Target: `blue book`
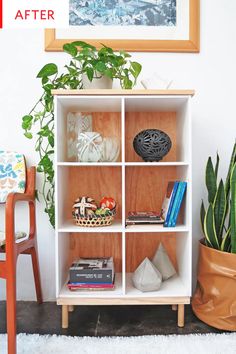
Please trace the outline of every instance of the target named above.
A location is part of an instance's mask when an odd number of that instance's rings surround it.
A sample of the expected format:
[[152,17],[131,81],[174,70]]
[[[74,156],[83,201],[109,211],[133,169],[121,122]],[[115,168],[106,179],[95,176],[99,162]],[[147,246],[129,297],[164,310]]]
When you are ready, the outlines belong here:
[[173,205],[175,197],[178,187],[179,182],[177,181],[175,181],[174,184],[170,198],[170,201],[168,207],[167,214],[165,218],[164,227],[168,227],[168,223],[170,218],[171,212]]
[[181,182],[181,187],[179,197],[177,201],[177,203],[175,211],[173,218],[172,225],[173,227],[177,225],[176,224],[180,210],[182,204],[186,189],[187,183],[185,182]]
[[179,197],[181,189],[181,183],[183,182],[179,182],[178,185],[178,186],[175,196],[173,204],[171,211],[171,212],[168,222],[168,227],[172,227],[173,225],[172,226],[173,221],[173,218],[175,214],[176,209],[178,202]]

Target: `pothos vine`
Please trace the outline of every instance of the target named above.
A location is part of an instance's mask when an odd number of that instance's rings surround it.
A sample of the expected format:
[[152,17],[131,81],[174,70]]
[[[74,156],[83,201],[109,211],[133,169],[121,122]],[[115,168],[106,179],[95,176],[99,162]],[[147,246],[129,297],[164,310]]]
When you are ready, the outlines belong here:
[[54,175],[54,98],[52,92],[53,89],[83,89],[82,74],[86,75],[91,82],[95,77],[106,76],[112,79],[119,79],[122,89],[132,89],[136,82],[142,67],[139,63],[129,60],[130,55],[123,50],[118,53],[114,53],[113,49],[103,45],[99,50],[87,43],[80,41],[75,42],[64,44],[63,50],[71,56],[69,64],[64,66],[65,72],[59,74],[57,65],[53,63],[46,64],[39,72],[37,76],[41,81],[43,92],[41,96],[32,109],[28,114],[22,117],[22,127],[26,138],[31,139],[35,138],[35,150],[39,155],[39,160],[37,168],[37,172],[43,174],[43,183],[41,189],[35,192],[37,199],[43,198],[45,206],[45,212],[48,214],[51,225],[55,228],[55,213],[54,196],[55,192]]

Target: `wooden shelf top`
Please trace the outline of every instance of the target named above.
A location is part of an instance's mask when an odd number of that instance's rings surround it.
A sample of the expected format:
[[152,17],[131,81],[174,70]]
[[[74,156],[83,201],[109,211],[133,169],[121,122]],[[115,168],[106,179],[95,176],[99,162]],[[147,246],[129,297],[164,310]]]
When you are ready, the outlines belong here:
[[114,89],[99,89],[101,90],[95,89],[91,89],[87,90],[83,89],[79,90],[61,89],[59,90],[52,90],[52,94],[54,95],[65,96],[73,95],[88,96],[123,96],[139,96],[143,95],[152,96],[162,96],[166,95],[181,96],[192,96],[196,93],[195,92],[194,90],[180,90],[176,89],[170,90],[156,90],[134,89],[130,90]]

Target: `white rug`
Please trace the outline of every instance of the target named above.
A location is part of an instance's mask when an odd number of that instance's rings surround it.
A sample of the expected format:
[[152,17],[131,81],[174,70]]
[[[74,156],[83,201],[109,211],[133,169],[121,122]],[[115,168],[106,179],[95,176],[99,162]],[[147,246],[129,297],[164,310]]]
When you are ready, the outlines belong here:
[[[187,335],[155,336],[125,337],[105,337],[101,338],[91,337],[85,337],[49,336],[33,335],[19,334],[17,338],[18,342],[18,349],[17,354],[49,354],[53,353],[58,354],[236,354],[236,333],[230,333],[228,334]],[[0,354],[7,354],[6,343],[6,335],[0,335]]]

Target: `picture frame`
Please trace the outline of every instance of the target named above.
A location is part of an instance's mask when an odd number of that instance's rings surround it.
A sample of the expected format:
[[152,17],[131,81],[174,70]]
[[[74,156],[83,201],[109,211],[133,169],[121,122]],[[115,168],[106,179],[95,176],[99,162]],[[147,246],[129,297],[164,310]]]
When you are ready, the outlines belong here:
[[[188,0],[189,17],[188,20],[189,27],[188,32],[188,39],[129,39],[121,38],[117,39],[109,38],[104,39],[86,38],[77,38],[73,37],[73,39],[68,36],[69,29],[64,30],[67,34],[67,38],[62,38],[57,36],[58,29],[45,29],[45,51],[50,52],[58,52],[63,50],[63,44],[78,40],[82,40],[91,44],[98,48],[101,47],[101,42],[105,45],[111,47],[115,50],[125,50],[129,52],[187,52],[198,53],[200,50],[200,0]],[[88,26],[85,30],[89,32],[90,28]],[[75,29],[79,28],[79,26]]]

